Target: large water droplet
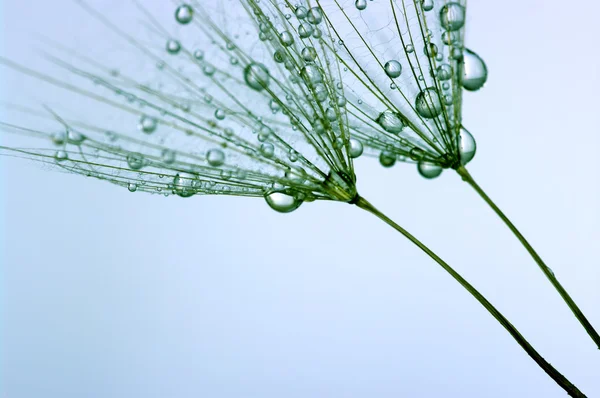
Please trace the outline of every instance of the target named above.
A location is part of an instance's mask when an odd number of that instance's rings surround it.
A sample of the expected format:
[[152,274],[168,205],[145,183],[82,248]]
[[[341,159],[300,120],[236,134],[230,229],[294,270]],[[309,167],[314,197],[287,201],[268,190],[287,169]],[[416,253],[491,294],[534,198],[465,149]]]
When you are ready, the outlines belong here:
[[193,9],[190,5],[186,4],[183,4],[178,7],[177,8],[175,12],[175,20],[181,24],[187,24],[191,22],[193,18],[193,13],[194,15]]
[[432,0],[421,0],[421,4],[424,11],[431,11],[434,7],[434,1]]
[[207,153],[206,158],[209,165],[214,167],[218,167],[224,164],[225,160],[225,156],[224,152],[219,149],[210,149]]
[[483,87],[487,79],[488,74],[487,67],[481,57],[480,57],[475,53],[468,49],[465,49],[463,55],[463,76],[461,81],[462,87],[469,91],[476,91]]
[[302,68],[301,72],[301,76],[304,81],[311,87],[313,87],[317,84],[323,82],[323,77],[318,67],[314,65],[307,65]]
[[307,17],[307,21],[312,24],[315,25],[319,24],[322,20],[323,19],[323,15],[321,9],[318,7],[312,7],[308,12]]
[[129,183],[128,186],[128,190],[131,192],[136,192],[138,187],[137,184],[133,183]]
[[449,80],[452,76],[453,75],[453,71],[452,67],[448,64],[441,64],[437,69],[437,75],[438,80],[443,81]]
[[380,114],[376,121],[384,130],[388,132],[393,134],[397,134],[401,132],[405,126],[403,119],[400,114],[387,110]]
[[280,34],[280,39],[281,43],[285,46],[290,46],[294,43],[294,39],[293,35],[289,32],[287,31],[285,31]]
[[416,104],[416,110],[418,114],[425,118],[435,118],[440,114],[442,110],[442,106],[439,95],[435,87],[429,87],[420,92],[417,96],[415,104]]
[[352,158],[357,158],[361,156],[363,152],[364,148],[362,142],[356,139],[352,138],[349,141],[349,156]]
[[69,129],[67,132],[67,137],[66,135],[67,141],[71,144],[76,145],[80,145],[84,140],[85,142],[86,136],[76,131]]
[[281,213],[288,213],[293,211],[297,209],[304,202],[291,195],[281,192],[275,191],[265,195],[265,199],[268,205],[274,210]]
[[442,26],[447,30],[454,31],[459,29],[464,26],[465,22],[465,8],[458,3],[454,2],[447,4],[443,6],[440,12],[440,17]]
[[391,61],[386,62],[384,66],[385,73],[391,78],[396,78],[400,76],[402,71],[402,66],[398,61],[394,60],[389,60]]
[[66,151],[62,150],[57,150],[54,156],[54,157],[57,162],[61,162],[67,160],[68,158],[68,154]]
[[274,145],[268,142],[263,142],[260,147],[260,151],[263,156],[267,158],[269,158],[273,157],[274,153]]
[[255,90],[260,91],[267,87],[269,84],[269,72],[267,68],[263,65],[259,63],[250,63],[245,67],[244,72],[244,78],[248,86]]
[[438,177],[443,171],[442,167],[436,164],[429,162],[421,160],[419,161],[417,166],[419,174],[425,178],[432,179]]
[[471,161],[474,157],[476,153],[476,142],[473,136],[465,129],[461,127],[459,135],[459,151],[462,165],[465,165]]

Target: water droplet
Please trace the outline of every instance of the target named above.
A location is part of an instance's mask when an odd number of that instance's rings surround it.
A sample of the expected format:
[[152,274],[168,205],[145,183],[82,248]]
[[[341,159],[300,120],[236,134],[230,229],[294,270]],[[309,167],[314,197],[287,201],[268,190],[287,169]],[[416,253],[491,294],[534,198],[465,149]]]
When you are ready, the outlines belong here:
[[396,162],[396,155],[393,153],[389,151],[382,151],[379,157],[380,164],[385,167],[388,168],[393,166]]
[[307,47],[303,48],[302,53],[301,52],[303,59],[307,62],[314,62],[317,56],[317,54],[316,50],[312,47]]
[[361,11],[366,9],[367,7],[367,1],[365,0],[356,0],[355,3],[355,7],[359,10]]
[[264,142],[266,143],[262,143],[260,147],[260,151],[264,157],[269,158],[273,157],[274,153],[274,145],[268,142]]
[[298,28],[298,35],[303,39],[310,37],[314,30],[314,29],[311,25],[307,24],[301,24]]
[[176,155],[175,151],[168,149],[163,149],[161,155],[161,161],[166,164],[170,164],[174,163],[176,156]]
[[310,87],[314,87],[318,83],[323,83],[323,77],[318,67],[314,65],[307,65],[302,68],[301,73],[301,77]]
[[416,104],[416,110],[419,115],[425,118],[435,118],[440,114],[442,110],[442,106],[439,95],[437,91],[434,87],[429,87],[420,92],[417,96],[415,104]]
[[312,24],[314,25],[318,25],[322,20],[323,19],[323,15],[321,9],[318,7],[312,7],[308,12],[307,17],[307,21]]
[[281,213],[288,213],[293,211],[297,209],[304,202],[291,195],[281,192],[274,191],[265,195],[265,199],[268,205],[274,210]]
[[139,126],[138,126],[141,131],[147,134],[151,134],[152,133],[156,130],[158,123],[157,119],[154,118],[149,116],[143,115],[140,119]]
[[414,46],[411,44],[407,44],[405,47],[405,49],[406,53],[410,54],[410,53],[414,52]]
[[286,31],[285,31],[280,34],[280,40],[283,46],[290,46],[294,43],[294,39],[292,34],[290,32]]
[[461,82],[463,88],[469,91],[476,91],[483,87],[487,79],[488,74],[487,67],[481,57],[480,57],[475,53],[468,49],[465,49],[463,55],[463,76]]
[[58,146],[61,146],[65,144],[66,142],[66,134],[63,132],[60,132],[52,134],[51,139],[54,144]]
[[402,67],[400,63],[398,61],[394,60],[389,60],[391,61],[386,62],[384,66],[385,73],[391,78],[396,78],[400,76],[402,71]]
[[225,155],[223,151],[219,149],[210,149],[207,153],[206,158],[209,165],[214,167],[218,167],[224,164],[225,160]]
[[463,27],[465,22],[465,8],[458,3],[454,2],[447,4],[443,6],[440,12],[440,17],[442,26],[447,30],[451,31],[455,31]]
[[424,11],[431,11],[434,7],[434,1],[432,0],[421,0],[421,4]]
[[465,129],[461,127],[459,135],[459,151],[462,165],[468,164],[474,157],[476,153],[476,142],[473,136]]
[[405,126],[402,116],[398,113],[387,110],[380,114],[376,121],[384,130],[388,132],[393,134],[397,134],[401,132]]
[[443,169],[442,167],[436,164],[422,160],[419,161],[417,166],[419,174],[423,177],[428,179],[432,179],[438,177],[442,173]]
[[191,175],[188,176],[184,174],[185,175],[176,174],[173,180],[173,192],[179,196],[185,198],[193,196],[196,192],[194,181],[195,181],[195,176]]
[[178,7],[177,8],[175,12],[175,18],[177,22],[184,25],[189,23],[192,21],[194,12],[192,7],[187,4],[183,4]]
[[79,145],[85,141],[86,137],[86,136],[76,131],[69,129],[67,132],[67,141],[71,144],[75,145]]
[[221,120],[225,119],[226,115],[224,111],[221,109],[216,109],[214,113],[214,115],[217,120]]
[[269,85],[269,72],[267,68],[263,65],[259,63],[250,63],[245,67],[244,72],[244,78],[248,86],[257,91],[261,91]]
[[449,80],[452,77],[453,73],[452,67],[448,64],[441,64],[437,69],[437,76],[438,80],[443,81]]
[[57,162],[61,162],[67,160],[68,158],[68,154],[67,152],[63,150],[58,150],[60,151],[56,151],[54,157]]
[[133,170],[137,170],[141,169],[144,165],[145,164],[145,160],[142,154],[136,153],[131,153],[127,155],[126,159],[129,167]]
[[349,141],[349,156],[352,158],[357,158],[361,156],[363,152],[364,148],[362,142],[356,139],[352,138]]
[[166,49],[168,53],[174,55],[179,53],[181,49],[181,45],[178,40],[171,39],[169,40],[168,40],[166,45]]
[[137,184],[133,183],[129,183],[127,189],[131,192],[136,192],[138,187]]

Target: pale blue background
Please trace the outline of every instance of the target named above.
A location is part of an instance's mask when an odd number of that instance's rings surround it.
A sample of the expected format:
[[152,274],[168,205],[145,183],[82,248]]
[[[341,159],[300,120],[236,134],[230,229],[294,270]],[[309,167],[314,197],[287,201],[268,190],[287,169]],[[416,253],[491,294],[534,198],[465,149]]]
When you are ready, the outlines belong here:
[[[90,179],[45,171],[27,162],[1,158],[2,239],[2,292],[0,396],[4,398],[71,397],[380,397],[560,397],[567,396],[525,354],[491,316],[431,260],[377,219],[350,206],[336,203],[311,203],[286,216],[271,211],[261,199],[206,197],[187,199],[138,194]],[[600,5],[593,1],[501,1],[469,1],[468,44],[484,58],[492,74],[484,91],[465,95],[464,120],[480,145],[470,171],[522,229],[595,325],[600,329],[600,189],[597,121],[600,86],[596,32]],[[494,302],[546,358],[591,397],[600,396],[600,354],[522,248],[482,202],[450,171],[434,182],[421,179],[412,166],[401,165],[385,171],[370,159],[359,159],[357,166],[360,192],[436,250]],[[91,45],[98,39],[70,1],[3,1],[2,27],[5,55],[26,57],[19,40],[35,31],[60,39]],[[5,78],[2,101],[22,94],[14,83]]]

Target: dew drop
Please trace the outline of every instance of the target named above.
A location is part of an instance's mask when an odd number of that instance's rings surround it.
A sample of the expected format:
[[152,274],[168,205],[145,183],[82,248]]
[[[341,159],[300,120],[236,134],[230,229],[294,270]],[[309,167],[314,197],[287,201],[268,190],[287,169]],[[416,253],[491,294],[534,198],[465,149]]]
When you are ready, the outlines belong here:
[[442,110],[442,106],[439,95],[437,91],[434,87],[429,87],[420,92],[417,96],[415,104],[417,113],[424,118],[435,118],[440,114]]
[[54,145],[61,146],[65,144],[66,142],[66,134],[63,132],[60,132],[52,134],[51,139]]
[[431,11],[434,7],[434,1],[432,0],[421,0],[421,4],[424,11]]
[[360,157],[363,153],[364,149],[362,142],[356,139],[352,138],[349,141],[349,156],[352,158],[356,158]]
[[161,161],[166,164],[171,164],[175,162],[176,155],[175,151],[168,149],[163,149],[162,153],[161,154]]
[[396,78],[400,76],[402,71],[402,66],[398,61],[394,60],[389,60],[391,61],[386,62],[384,66],[385,73],[391,78]]
[[166,49],[169,54],[175,55],[179,53],[181,49],[181,45],[178,40],[171,39],[169,40],[168,40],[166,45]]
[[127,189],[131,192],[136,192],[138,187],[137,184],[133,183],[129,183]]
[[207,153],[206,158],[209,165],[214,167],[218,167],[224,164],[225,160],[225,155],[223,151],[219,149],[210,149]]
[[79,145],[85,141],[86,137],[86,136],[76,131],[69,129],[67,132],[67,142],[74,145]]
[[468,164],[474,157],[476,153],[476,142],[473,136],[465,129],[461,127],[459,135],[459,150],[461,162],[462,166]]
[[263,142],[260,147],[260,151],[264,157],[269,158],[273,157],[274,153],[274,145],[268,142]]
[[385,167],[388,168],[393,166],[396,162],[396,155],[393,153],[389,151],[382,151],[379,157],[380,164]]
[[314,30],[314,29],[311,25],[307,24],[301,24],[298,28],[298,34],[300,38],[304,39],[310,37]]
[[188,4],[183,4],[178,7],[177,8],[175,12],[175,18],[177,22],[184,25],[189,23],[192,21],[194,12],[192,7]]
[[250,63],[245,67],[244,72],[244,78],[248,86],[256,91],[260,91],[269,86],[269,72],[267,68],[263,65],[259,63]]
[[138,128],[143,132],[147,134],[151,134],[152,133],[156,130],[158,123],[157,119],[154,118],[149,116],[143,115],[140,119]]
[[385,131],[393,134],[397,134],[401,132],[405,126],[403,119],[400,114],[387,110],[380,114],[376,121]]
[[297,209],[304,202],[291,195],[281,192],[274,191],[265,195],[265,199],[268,205],[274,210],[281,213],[288,213],[293,211]]
[[488,73],[486,64],[484,62],[477,54],[468,49],[465,49],[463,55],[463,76],[461,82],[463,88],[469,91],[476,91],[482,88],[487,80]]
[[440,15],[441,23],[444,28],[449,31],[455,31],[459,29],[464,26],[465,20],[465,8],[458,3],[454,2],[444,5],[441,10]]
[[145,164],[145,160],[142,154],[136,153],[131,153],[127,155],[126,159],[129,167],[133,170],[137,170],[141,169],[144,165]]
[[308,12],[306,8],[302,6],[300,6],[296,8],[295,13],[296,17],[301,20],[302,19],[306,18]]
[[226,115],[224,111],[221,109],[216,109],[214,113],[214,115],[217,120],[221,120],[225,119]]
[[449,80],[452,77],[453,73],[452,67],[448,64],[441,64],[437,69],[437,76],[438,80],[443,81]]
[[314,62],[317,56],[317,54],[316,50],[312,47],[306,47],[302,50],[301,54],[304,61],[309,62]]
[[290,32],[286,31],[285,31],[280,34],[280,40],[283,46],[290,46],[294,43],[294,39],[292,34]]
[[61,162],[67,160],[68,158],[68,154],[66,151],[62,150],[57,150],[54,156],[54,157],[57,162]]
[[191,176],[183,176],[177,173],[173,180],[173,192],[179,196],[185,198],[193,196],[197,192],[194,185],[195,178]]
[[322,10],[318,7],[312,7],[308,12],[307,17],[307,21],[310,23],[314,25],[318,25],[322,21],[323,17]]
[[436,164],[426,161],[422,160],[419,161],[417,166],[419,174],[423,177],[428,179],[432,179],[438,177],[443,171],[442,167]]
[[367,0],[356,0],[355,3],[355,7],[359,10],[361,11],[366,9],[367,7]]

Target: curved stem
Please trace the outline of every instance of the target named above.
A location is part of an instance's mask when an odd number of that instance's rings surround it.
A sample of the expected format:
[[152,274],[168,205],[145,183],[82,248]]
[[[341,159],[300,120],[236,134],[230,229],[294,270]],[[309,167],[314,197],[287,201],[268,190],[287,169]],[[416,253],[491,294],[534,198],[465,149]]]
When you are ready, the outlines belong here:
[[467,182],[494,211],[503,221],[526,249],[542,271],[563,299],[599,349],[600,349],[600,336],[568,293],[557,279],[551,269],[545,263],[525,238],[508,218],[491,199],[475,181],[466,168],[462,166],[457,169],[458,174],[462,177],[463,181]]
[[517,342],[538,365],[560,386],[572,397],[586,397],[582,392],[540,355],[510,322],[480,293],[456,271],[414,236],[393,221],[362,197],[358,196],[354,203],[360,208],[376,216],[383,221],[399,232],[417,246],[436,262],[470,293],[511,335]]

